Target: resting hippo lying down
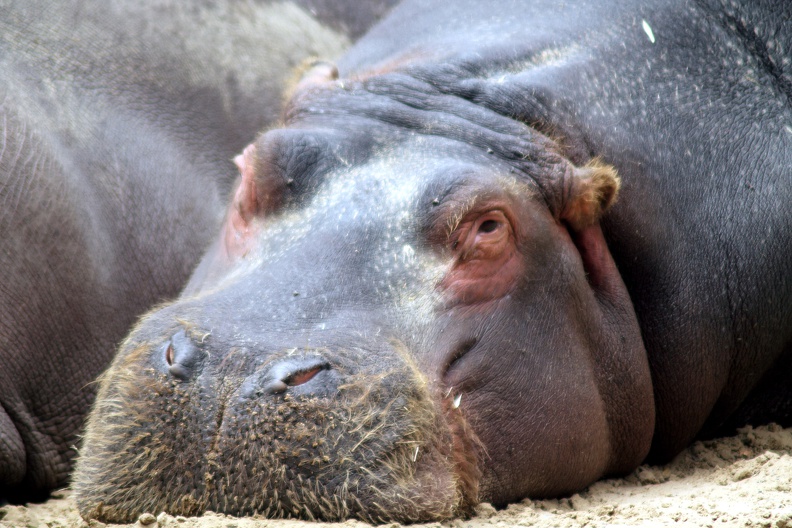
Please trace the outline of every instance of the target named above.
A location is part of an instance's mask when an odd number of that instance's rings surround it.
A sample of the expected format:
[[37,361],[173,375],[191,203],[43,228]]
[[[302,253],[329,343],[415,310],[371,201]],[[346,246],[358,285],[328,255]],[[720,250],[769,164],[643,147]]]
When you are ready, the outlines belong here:
[[233,180],[231,159],[255,133],[278,117],[282,88],[294,67],[307,57],[320,53],[338,54],[384,10],[388,1],[370,1],[346,14],[336,2],[306,1],[309,6],[275,2],[100,1],[19,0],[1,3],[0,12],[0,500],[26,500],[67,483],[80,433],[97,388],[92,380],[108,366],[116,346],[140,314],[179,292],[218,228]]
[[178,300],[147,315],[129,336],[103,379],[73,484],[83,517],[126,522],[145,511],[195,514],[205,511],[336,520],[353,516],[372,521],[428,521],[466,514],[478,500],[496,503],[575,492],[600,477],[628,472],[648,457],[666,461],[695,437],[749,420],[787,419],[792,305],[792,195],[788,169],[792,160],[792,78],[787,74],[790,6],[709,2],[517,1],[494,4],[472,1],[403,3],[334,66],[319,65],[304,77],[284,110],[282,128],[265,133],[236,160],[242,174],[221,232]]

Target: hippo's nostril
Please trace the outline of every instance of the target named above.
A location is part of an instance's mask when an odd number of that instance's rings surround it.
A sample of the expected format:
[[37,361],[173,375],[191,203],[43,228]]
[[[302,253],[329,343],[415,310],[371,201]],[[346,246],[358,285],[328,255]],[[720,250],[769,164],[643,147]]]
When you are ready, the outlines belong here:
[[285,392],[290,387],[298,386],[306,383],[315,377],[318,373],[327,368],[326,365],[320,365],[309,370],[297,372],[288,376],[284,379],[272,379],[264,383],[262,387],[262,392],[266,394],[280,394]]
[[301,371],[297,372],[290,376],[284,381],[286,385],[291,386],[296,386],[301,385],[309,381],[317,375],[321,371],[326,369],[328,367],[325,365],[319,365],[309,370]]
[[323,359],[319,357],[306,357],[298,358],[290,357],[277,363],[270,369],[268,377],[274,381],[278,381],[289,387],[294,387],[302,385],[310,381],[318,375],[322,371],[330,369],[330,365]]
[[200,365],[204,357],[204,352],[193,343],[184,330],[181,330],[173,335],[167,344],[165,351],[165,360],[168,365],[168,370],[170,374],[177,378],[184,379],[188,379]]
[[339,380],[338,375],[325,359],[316,356],[310,357],[289,357],[278,360],[264,373],[252,376],[245,381],[240,389],[241,398],[256,398],[265,395],[273,395],[282,394],[288,392],[293,395],[316,396],[325,397],[330,396],[336,392]]

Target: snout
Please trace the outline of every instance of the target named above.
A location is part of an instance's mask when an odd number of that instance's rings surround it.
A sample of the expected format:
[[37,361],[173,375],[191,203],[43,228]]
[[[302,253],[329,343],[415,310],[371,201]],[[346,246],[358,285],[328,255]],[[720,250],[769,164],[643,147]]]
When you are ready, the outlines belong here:
[[455,432],[465,428],[449,428],[448,417],[405,351],[388,342],[343,346],[291,348],[234,343],[215,333],[177,327],[143,343],[131,338],[102,383],[100,402],[90,419],[74,483],[76,499],[83,517],[127,523],[145,511],[193,515],[209,510],[231,514],[334,520],[356,517],[375,522],[395,521],[408,522],[441,520],[457,515],[475,503],[475,485],[458,475]]

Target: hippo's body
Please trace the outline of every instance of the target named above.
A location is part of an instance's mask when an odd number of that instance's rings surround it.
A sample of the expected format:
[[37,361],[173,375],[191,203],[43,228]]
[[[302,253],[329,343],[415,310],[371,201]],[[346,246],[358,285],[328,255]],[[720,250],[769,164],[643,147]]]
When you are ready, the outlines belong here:
[[228,176],[232,157],[250,137],[277,117],[282,90],[297,65],[310,56],[337,54],[384,10],[386,2],[373,2],[346,18],[333,2],[310,2],[309,6],[276,2],[64,2],[13,0],[0,7],[0,500],[25,500],[67,483],[83,422],[97,389],[92,380],[107,367],[118,344],[137,316],[155,304],[178,293],[216,231],[233,181]]
[[242,175],[221,232],[178,301],[148,315],[129,337],[102,383],[74,485],[83,516],[125,521],[144,511],[254,513],[312,518],[423,521],[463,514],[480,499],[495,503],[574,492],[602,476],[628,472],[648,457],[667,460],[699,434],[711,434],[727,423],[788,418],[792,321],[792,138],[791,7],[781,2],[662,1],[474,2],[404,2],[349,51],[337,68],[321,65],[303,79],[284,112],[283,128],[265,133],[236,160]]

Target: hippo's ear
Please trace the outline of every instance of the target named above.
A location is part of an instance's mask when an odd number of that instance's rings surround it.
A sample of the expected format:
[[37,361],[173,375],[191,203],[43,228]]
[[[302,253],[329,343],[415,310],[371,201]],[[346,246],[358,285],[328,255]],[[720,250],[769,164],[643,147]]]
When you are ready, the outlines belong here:
[[255,145],[251,144],[245,149],[243,153],[234,158],[234,163],[238,168],[240,173],[241,179],[239,184],[235,191],[232,203],[232,210],[237,213],[242,221],[248,222],[257,214],[259,207],[258,192],[255,180],[254,158],[255,154]]
[[565,182],[566,190],[564,204],[561,216],[573,231],[579,231],[597,222],[605,211],[615,202],[620,185],[620,180],[614,168],[602,163],[598,160],[594,160],[583,167],[574,169],[572,177]]
[[253,221],[262,211],[268,200],[268,196],[262,194],[255,177],[255,145],[250,144],[244,151],[233,160],[239,169],[241,176],[228,211],[222,233],[223,243],[227,256],[232,260],[246,255],[251,249],[256,229]]
[[298,92],[317,86],[323,85],[336,80],[340,77],[337,67],[333,63],[326,61],[314,59],[308,59],[295,69],[287,88],[284,92],[284,100],[288,101]]
[[607,298],[612,303],[627,302],[624,298],[624,287],[620,276],[606,243],[599,221],[603,213],[615,202],[621,182],[613,167],[595,160],[583,167],[574,169],[571,181],[566,182],[567,194],[561,217],[566,223],[571,237],[580,255],[589,283],[600,298]]

